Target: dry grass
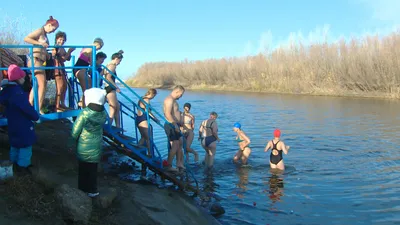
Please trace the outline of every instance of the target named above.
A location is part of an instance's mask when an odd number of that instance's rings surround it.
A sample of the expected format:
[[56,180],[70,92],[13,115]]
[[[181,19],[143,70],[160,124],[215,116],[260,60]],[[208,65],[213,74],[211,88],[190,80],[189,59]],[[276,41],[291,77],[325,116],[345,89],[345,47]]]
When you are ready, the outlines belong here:
[[210,89],[269,92],[326,95],[348,95],[375,96],[400,98],[400,30],[384,37],[372,36],[367,36],[360,39],[353,39],[349,41],[339,40],[333,43],[322,43],[306,46],[301,44],[278,48],[266,55],[262,54],[239,58],[233,58],[213,59],[201,61],[185,61],[173,63],[165,62],[147,63],[141,66],[137,72],[136,76],[128,80],[129,85],[139,87],[149,86],[156,87],[167,87],[178,84],[194,89]]

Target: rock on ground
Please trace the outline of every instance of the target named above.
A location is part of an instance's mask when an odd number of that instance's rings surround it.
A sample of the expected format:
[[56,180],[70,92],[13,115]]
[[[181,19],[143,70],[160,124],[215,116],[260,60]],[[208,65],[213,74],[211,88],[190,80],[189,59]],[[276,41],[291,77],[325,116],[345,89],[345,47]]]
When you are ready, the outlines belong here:
[[79,189],[73,188],[66,184],[62,184],[62,185],[56,188],[55,192],[56,196],[56,200],[60,209],[62,215],[64,219],[69,221],[80,222],[84,224],[88,224],[91,216],[92,210],[92,199]]

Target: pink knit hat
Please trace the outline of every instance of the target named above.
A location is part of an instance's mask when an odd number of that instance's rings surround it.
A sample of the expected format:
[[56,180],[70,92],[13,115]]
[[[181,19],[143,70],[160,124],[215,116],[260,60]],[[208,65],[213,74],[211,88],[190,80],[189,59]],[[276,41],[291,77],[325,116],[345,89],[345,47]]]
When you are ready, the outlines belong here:
[[26,75],[24,71],[20,69],[21,68],[14,64],[11,64],[8,68],[8,80],[11,81],[15,81],[21,78],[25,77],[25,75]]

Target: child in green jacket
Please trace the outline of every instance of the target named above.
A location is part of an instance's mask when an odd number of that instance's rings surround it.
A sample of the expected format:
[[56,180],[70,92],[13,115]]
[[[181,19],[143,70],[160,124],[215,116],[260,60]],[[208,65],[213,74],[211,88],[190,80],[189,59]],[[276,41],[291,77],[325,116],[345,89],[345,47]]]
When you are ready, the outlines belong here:
[[106,93],[104,89],[97,88],[86,89],[84,93],[86,106],[79,115],[73,125],[72,132],[72,138],[77,144],[77,156],[79,164],[78,181],[78,188],[87,193],[89,197],[94,197],[100,194],[97,189],[97,172],[98,164],[100,161],[102,151],[103,135],[103,126],[106,122],[107,114],[104,108],[105,98]]

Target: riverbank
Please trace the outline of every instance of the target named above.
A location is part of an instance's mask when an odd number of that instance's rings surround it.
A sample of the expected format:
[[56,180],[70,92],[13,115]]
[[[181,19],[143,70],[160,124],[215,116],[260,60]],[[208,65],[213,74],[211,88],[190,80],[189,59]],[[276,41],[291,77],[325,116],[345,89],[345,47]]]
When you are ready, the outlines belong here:
[[[248,93],[271,94],[296,95],[311,96],[321,96],[340,97],[363,98],[388,99],[400,99],[400,94],[391,94],[379,92],[368,93],[358,92],[352,92],[342,93],[333,91],[313,92],[284,92],[275,90],[252,90],[250,89],[244,90],[240,88],[235,88],[222,85],[190,85],[186,86],[184,85],[185,89],[188,90],[203,92],[221,92],[244,93]],[[168,90],[172,89],[175,86],[167,85],[135,85],[128,81],[128,86],[135,88],[152,88]]]
[[[88,203],[85,195],[81,196],[77,188],[77,161],[73,153],[68,151],[67,144],[71,123],[67,120],[45,122],[37,125],[36,130],[38,141],[33,147],[32,163],[34,166],[33,175],[15,175],[14,179],[0,185],[0,224],[50,224],[54,225],[63,224],[107,224],[111,225],[136,224],[219,224],[213,217],[206,213],[204,209],[197,207],[194,201],[183,193],[168,189],[160,189],[153,185],[130,183],[120,180],[119,178],[107,173],[99,167],[99,179],[100,197]],[[7,133],[0,133],[0,160],[8,159],[9,149]],[[91,210],[78,210],[76,217],[83,218],[80,223],[71,223],[72,218],[68,219],[65,215],[73,212],[73,207],[80,204],[91,206]],[[69,211],[65,213],[67,207]],[[88,211],[88,215],[83,214]]]
[[189,89],[206,90],[242,91],[315,95],[346,96],[390,98],[400,98],[400,85],[398,77],[400,73],[400,62],[397,55],[400,50],[400,30],[382,37],[378,36],[366,36],[349,40],[338,40],[334,42],[324,42],[307,45],[300,43],[287,46],[281,46],[271,51],[244,57],[236,57],[190,61],[186,60],[179,62],[151,62],[143,64],[138,70],[135,75],[127,80],[128,84],[135,87],[158,87],[182,85]]

